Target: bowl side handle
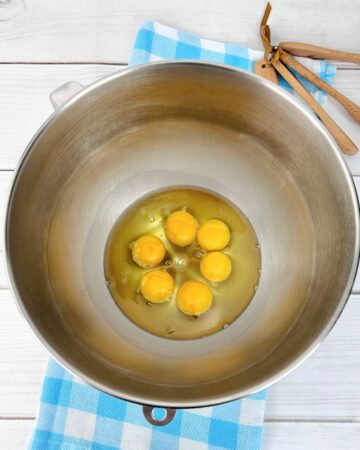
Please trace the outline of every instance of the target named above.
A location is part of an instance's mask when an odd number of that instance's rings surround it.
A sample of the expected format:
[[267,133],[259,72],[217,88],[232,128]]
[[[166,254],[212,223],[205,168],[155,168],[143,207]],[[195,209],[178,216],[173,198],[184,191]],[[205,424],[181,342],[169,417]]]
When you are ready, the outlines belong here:
[[83,85],[75,81],[71,81],[64,84],[55,90],[50,94],[50,99],[53,106],[55,110],[59,109],[60,107],[72,97],[85,88]]

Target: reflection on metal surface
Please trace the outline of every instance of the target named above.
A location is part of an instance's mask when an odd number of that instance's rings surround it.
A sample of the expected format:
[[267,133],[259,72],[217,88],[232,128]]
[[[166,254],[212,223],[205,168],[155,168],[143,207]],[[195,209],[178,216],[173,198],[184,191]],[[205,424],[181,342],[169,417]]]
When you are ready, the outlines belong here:
[[[6,235],[7,268],[19,307],[34,330],[50,351],[69,369],[94,386],[110,394],[140,403],[173,407],[199,406],[218,403],[252,393],[272,383],[295,367],[316,348],[335,323],[348,298],[358,262],[358,203],[350,175],[335,144],[317,121],[280,88],[254,75],[212,64],[171,62],[151,64],[115,74],[86,89],[58,110],[30,145],[15,178],[7,212]],[[240,208],[249,219],[261,244],[262,272],[254,298],[243,314],[230,327],[204,339],[177,341],[153,336],[131,323],[114,304],[104,280],[103,258],[106,239],[114,222],[124,210],[148,192],[176,185],[190,185],[217,192]]]

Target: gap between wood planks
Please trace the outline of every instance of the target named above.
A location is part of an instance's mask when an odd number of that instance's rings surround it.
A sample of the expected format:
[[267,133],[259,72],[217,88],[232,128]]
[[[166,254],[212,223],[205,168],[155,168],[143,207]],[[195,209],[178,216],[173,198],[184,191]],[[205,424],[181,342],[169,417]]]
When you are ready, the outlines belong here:
[[[29,61],[19,61],[21,62],[13,61],[0,61],[0,65],[102,65],[118,67],[127,67],[129,63],[119,61],[109,62],[99,61],[95,62],[91,61],[87,62],[81,61],[82,62],[72,61],[53,61],[49,62],[43,61],[35,61],[37,62]],[[337,70],[353,70],[360,71],[360,65],[358,65],[330,60],[328,62],[336,66]]]
[[18,62],[14,61],[5,61],[1,62],[0,60],[0,65],[96,65],[103,65],[119,67],[127,67],[129,63],[123,62],[86,62],[82,61],[80,62],[72,61],[68,62],[60,61],[45,62],[39,61],[35,62],[29,61],[22,61]]
[[[360,419],[299,419],[295,418],[291,419],[277,419],[265,418],[263,423],[319,423],[323,424],[346,423],[360,423]],[[14,421],[21,420],[32,421],[36,420],[36,416],[0,416],[0,421]]]

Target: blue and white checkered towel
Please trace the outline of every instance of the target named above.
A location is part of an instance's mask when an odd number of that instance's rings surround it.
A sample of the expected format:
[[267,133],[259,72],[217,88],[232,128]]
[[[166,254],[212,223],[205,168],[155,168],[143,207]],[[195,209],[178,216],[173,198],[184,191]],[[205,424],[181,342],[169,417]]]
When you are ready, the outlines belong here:
[[39,416],[30,449],[35,450],[119,450],[221,450],[230,449],[255,450],[260,448],[265,399],[264,391],[240,401],[236,401],[219,406],[187,410],[178,410],[172,422],[162,427],[150,425],[143,415],[141,406],[112,397],[86,385],[71,375],[56,362],[50,358],[43,386]]
[[[132,65],[144,64],[150,61],[182,59],[193,60],[200,60],[230,65],[244,70],[253,72],[254,63],[263,57],[263,51],[257,51],[231,43],[226,43],[204,39],[194,35],[151,21],[146,21],[138,32],[129,64]],[[335,74],[335,67],[325,61],[315,60],[307,58],[296,58],[304,65],[328,83],[332,84]],[[315,98],[319,103],[324,104],[327,97],[326,94],[310,82],[306,80],[294,72],[294,75],[298,77],[305,86],[307,90],[313,94]],[[294,92],[288,84],[281,76],[278,83],[290,92]]]
[[[30,446],[31,450],[200,450],[256,450],[260,449],[265,402],[265,391],[261,392],[244,399],[213,407],[188,410],[178,410],[172,423],[158,428],[148,423],[143,416],[141,406],[111,397],[83,383],[51,359],[47,368],[41,396],[41,403],[37,423]],[[227,64],[247,70],[252,71],[254,62],[262,57],[262,52],[254,51],[235,44],[228,44],[203,39],[154,22],[146,22],[138,32],[130,63],[134,65],[162,59],[195,59]],[[303,63],[322,78],[331,84],[336,70],[326,62],[302,59]],[[307,87],[319,102],[326,98],[323,93],[307,82]],[[285,81],[281,80],[281,85],[290,90]]]

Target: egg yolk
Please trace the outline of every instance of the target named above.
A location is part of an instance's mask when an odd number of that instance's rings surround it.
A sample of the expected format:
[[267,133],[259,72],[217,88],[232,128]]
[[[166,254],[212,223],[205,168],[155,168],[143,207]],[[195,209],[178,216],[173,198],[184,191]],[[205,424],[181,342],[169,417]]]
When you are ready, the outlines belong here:
[[169,241],[178,246],[183,247],[191,244],[195,239],[198,226],[196,219],[189,213],[185,211],[175,211],[167,217],[165,225],[165,229],[166,235]]
[[200,281],[194,280],[189,280],[182,284],[178,292],[177,297],[177,305],[182,312],[188,315],[198,316],[206,312],[210,308],[212,303],[213,297],[212,293],[209,287],[204,283]]
[[163,243],[158,237],[151,235],[144,235],[136,240],[132,247],[132,257],[134,261],[138,265],[143,268],[151,268],[157,265],[164,259],[165,255],[165,248]]
[[230,258],[225,254],[221,252],[211,252],[202,258],[200,262],[200,271],[204,278],[210,281],[215,282],[221,282],[227,279],[231,275],[232,266]]
[[174,290],[174,280],[171,275],[167,272],[160,269],[156,269],[146,273],[142,278],[140,284],[140,290],[144,298],[149,301],[155,303],[162,303],[170,300]]
[[227,225],[223,222],[216,219],[212,219],[205,222],[199,229],[197,237],[199,245],[206,250],[211,251],[224,249],[229,243],[230,239],[230,231]]

